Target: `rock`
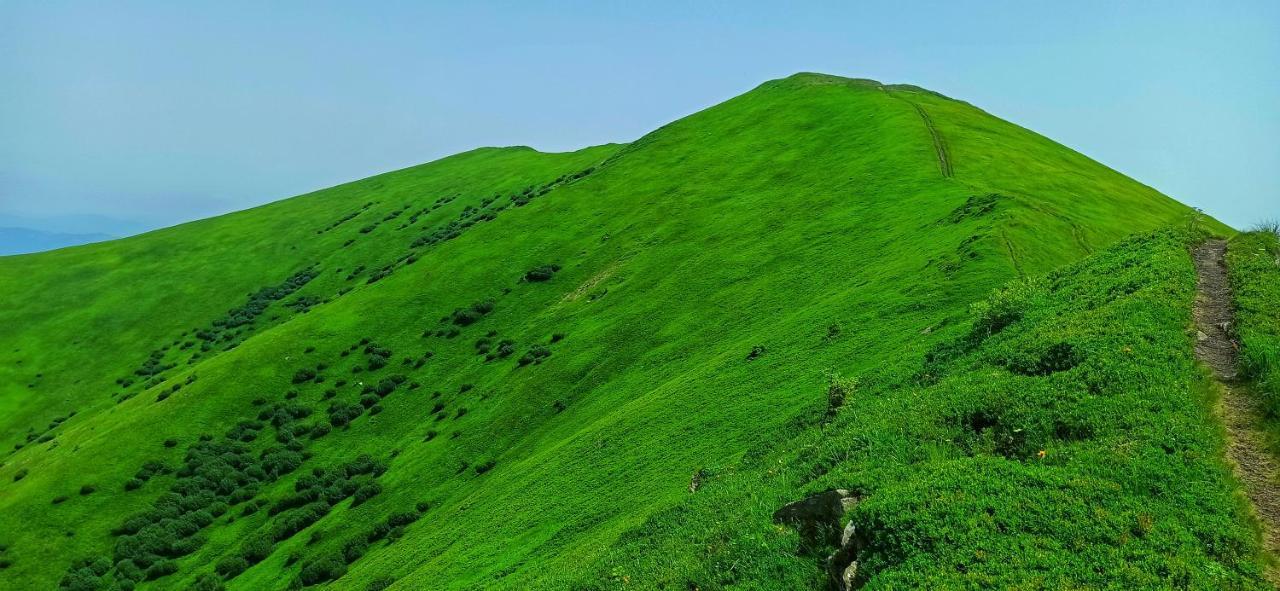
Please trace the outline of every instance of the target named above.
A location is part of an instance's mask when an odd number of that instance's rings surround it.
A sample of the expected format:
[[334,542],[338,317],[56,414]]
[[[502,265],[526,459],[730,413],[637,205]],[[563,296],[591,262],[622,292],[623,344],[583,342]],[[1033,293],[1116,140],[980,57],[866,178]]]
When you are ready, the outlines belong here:
[[1203,342],[1209,339],[1209,336],[1205,333],[1197,329],[1196,336],[1198,342]]
[[828,573],[831,579],[832,586],[839,591],[847,591],[853,588],[853,583],[856,576],[858,564],[856,559],[860,546],[855,537],[856,528],[853,523],[848,523],[841,534],[840,547],[828,557],[827,562]]
[[857,502],[857,498],[848,490],[840,489],[831,489],[785,505],[773,513],[773,522],[791,526],[798,530],[801,536],[801,552],[810,552],[823,545],[833,545],[839,542],[840,520],[848,509],[852,508]]
[[696,493],[701,486],[704,478],[706,477],[706,471],[702,468],[698,468],[693,472],[688,489],[690,493]]

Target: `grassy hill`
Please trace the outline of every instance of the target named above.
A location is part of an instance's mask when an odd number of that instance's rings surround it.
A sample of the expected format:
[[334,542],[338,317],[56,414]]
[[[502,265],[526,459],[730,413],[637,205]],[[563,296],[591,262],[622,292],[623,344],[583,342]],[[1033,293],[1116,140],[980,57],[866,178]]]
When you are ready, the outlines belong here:
[[[335,589],[821,588],[825,577],[822,551],[797,552],[799,533],[769,520],[777,507],[828,487],[854,489],[862,499],[848,516],[869,534],[859,572],[867,587],[1016,585],[1025,588],[1181,585],[1200,588],[1260,588],[1257,535],[1218,453],[1222,445],[1186,333],[1195,275],[1185,251],[1190,209],[1061,145],[968,105],[919,88],[809,73],[774,81],[628,143],[553,155],[522,147],[481,149],[241,212],[110,242],[0,260],[0,445],[0,588],[277,589],[326,584]],[[833,382],[846,401],[832,405]]]

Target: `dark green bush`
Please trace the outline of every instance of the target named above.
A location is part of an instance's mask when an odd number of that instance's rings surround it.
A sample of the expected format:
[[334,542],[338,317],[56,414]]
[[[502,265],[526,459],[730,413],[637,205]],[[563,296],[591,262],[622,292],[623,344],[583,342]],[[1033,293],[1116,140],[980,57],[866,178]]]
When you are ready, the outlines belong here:
[[532,345],[529,350],[518,360],[518,365],[523,366],[540,363],[546,358],[551,355],[550,349],[543,345]]
[[339,578],[345,574],[347,569],[347,564],[339,554],[326,554],[310,562],[304,563],[299,576],[300,581],[307,586],[314,585]]
[[235,577],[249,568],[249,564],[243,557],[236,555],[224,557],[217,562],[215,566],[215,571],[225,579],[230,579]]
[[353,496],[353,506],[357,506],[371,499],[382,491],[381,486],[375,482],[371,482],[357,488]]
[[557,265],[551,264],[537,267],[526,272],[523,279],[528,282],[542,282],[550,280],[561,268]]
[[313,380],[317,374],[315,370],[308,368],[301,368],[295,372],[292,378],[292,383],[297,384],[307,382]]

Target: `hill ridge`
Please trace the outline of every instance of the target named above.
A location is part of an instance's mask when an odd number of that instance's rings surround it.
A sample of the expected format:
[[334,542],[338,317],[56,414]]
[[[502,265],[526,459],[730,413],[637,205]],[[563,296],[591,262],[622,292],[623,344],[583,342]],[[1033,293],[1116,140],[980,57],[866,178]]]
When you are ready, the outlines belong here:
[[[698,499],[723,494],[753,508],[754,488],[720,492],[726,478],[774,478],[748,458],[791,457],[792,443],[810,437],[829,403],[826,371],[863,377],[934,354],[965,329],[970,305],[1009,280],[1041,275],[1116,244],[1134,231],[1184,223],[1191,210],[1058,144],[955,100],[856,80],[846,83],[811,75],[776,81],[668,124],[634,141],[557,154],[517,148],[480,149],[240,212],[92,247],[0,260],[0,325],[17,327],[0,348],[0,441],[13,447],[0,470],[0,543],[8,548],[0,583],[47,587],[60,579],[95,589],[127,579],[144,588],[268,589],[306,583],[361,588],[391,577],[403,588],[556,588],[603,585],[615,570],[680,584],[713,584],[693,547],[724,548],[724,528]],[[769,524],[739,514],[745,539],[765,540],[751,555],[800,587],[816,584],[822,567],[783,547],[795,541]],[[695,529],[664,537],[642,527],[682,510]],[[617,553],[639,539],[667,549],[619,564]],[[771,499],[800,492],[789,482],[765,490]],[[704,474],[705,485],[690,497],[690,473]],[[903,416],[899,408],[867,419],[887,422]],[[643,566],[661,554],[670,564]]]

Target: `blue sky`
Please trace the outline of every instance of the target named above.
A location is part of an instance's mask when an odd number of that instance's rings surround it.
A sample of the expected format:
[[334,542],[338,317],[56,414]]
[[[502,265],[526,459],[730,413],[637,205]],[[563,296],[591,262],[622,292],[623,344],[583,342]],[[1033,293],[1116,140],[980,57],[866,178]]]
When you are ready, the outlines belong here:
[[1280,2],[1032,2],[634,3],[220,2],[216,3],[0,1],[0,214],[32,217],[78,215],[167,224],[239,209],[486,145],[530,145],[550,152],[635,138],[660,125],[750,89],[766,80],[806,70],[916,84],[962,99],[1048,136],[1238,227],[1280,216]]

